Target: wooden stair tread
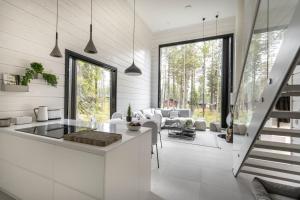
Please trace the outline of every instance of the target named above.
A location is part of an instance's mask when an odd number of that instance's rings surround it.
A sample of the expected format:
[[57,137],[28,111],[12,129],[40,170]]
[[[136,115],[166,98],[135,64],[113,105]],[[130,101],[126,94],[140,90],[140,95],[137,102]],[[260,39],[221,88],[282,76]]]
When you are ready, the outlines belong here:
[[275,128],[269,127],[265,127],[261,130],[260,134],[269,135],[287,136],[294,137],[300,137],[300,130],[295,129],[291,129]]
[[273,179],[285,181],[295,183],[300,184],[299,176],[297,175],[290,174],[278,172],[270,171],[262,169],[260,169],[249,167],[242,167],[241,171],[240,172],[242,173],[249,174],[251,175],[264,177]]
[[272,150],[284,151],[291,152],[300,153],[300,145],[294,144],[283,143],[279,142],[265,141],[261,140],[257,140],[254,145],[255,148],[271,149]]
[[296,175],[300,175],[300,166],[287,164],[275,162],[268,161],[256,159],[247,159],[244,164],[244,166],[245,166],[262,169],[279,172],[292,174]]
[[269,115],[269,117],[274,118],[280,118],[295,119],[300,119],[300,112],[288,111],[272,111]]
[[287,155],[273,153],[260,151],[254,150],[252,150],[249,155],[249,158],[253,158],[258,159],[271,161],[284,163],[291,164],[300,165],[300,157]]
[[295,92],[300,91],[300,85],[286,85],[283,89],[282,93],[283,92]]

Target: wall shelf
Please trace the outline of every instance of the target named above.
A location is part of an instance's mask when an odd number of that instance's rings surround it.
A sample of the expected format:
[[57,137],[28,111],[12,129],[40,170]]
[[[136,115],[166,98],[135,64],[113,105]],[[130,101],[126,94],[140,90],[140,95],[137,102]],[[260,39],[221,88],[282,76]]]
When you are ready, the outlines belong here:
[[13,85],[3,84],[1,85],[1,89],[2,91],[11,92],[29,92],[29,88],[28,86],[18,85]]

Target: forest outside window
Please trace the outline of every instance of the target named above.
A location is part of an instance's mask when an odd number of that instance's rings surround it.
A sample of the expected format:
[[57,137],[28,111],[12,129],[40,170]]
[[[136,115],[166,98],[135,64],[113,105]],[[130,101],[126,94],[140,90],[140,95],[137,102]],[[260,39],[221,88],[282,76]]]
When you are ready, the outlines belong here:
[[176,108],[189,109],[192,111],[192,117],[195,119],[203,118],[207,122],[220,122],[224,125],[226,116],[229,110],[229,94],[231,90],[232,62],[232,35],[213,37],[213,38],[189,41],[163,45],[160,46],[160,69],[159,73],[160,77],[159,98],[159,107],[170,109]]
[[65,114],[65,118],[75,119],[85,121],[107,122],[110,118],[112,113],[116,111],[116,69],[103,63],[80,55],[73,52],[68,51],[66,59],[66,87]]

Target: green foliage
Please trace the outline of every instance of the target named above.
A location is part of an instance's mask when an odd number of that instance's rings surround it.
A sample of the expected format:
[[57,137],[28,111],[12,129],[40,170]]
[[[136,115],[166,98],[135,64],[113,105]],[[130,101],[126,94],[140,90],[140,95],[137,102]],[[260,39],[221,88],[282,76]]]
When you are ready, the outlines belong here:
[[76,98],[77,108],[77,115],[79,120],[89,121],[93,117],[99,122],[106,122],[110,117],[110,72],[102,68],[80,60],[76,60],[77,78],[77,94]]
[[193,121],[189,119],[190,120],[186,120],[185,125],[185,127],[192,127],[193,125]]
[[34,77],[35,73],[36,74],[34,70],[27,68],[26,69],[25,74],[22,78],[21,81],[21,85],[23,85],[27,86]]
[[131,105],[129,104],[127,111],[127,116],[129,117],[133,116],[132,115]]
[[43,64],[34,62],[30,64],[30,68],[26,68],[25,74],[21,79],[21,85],[29,86],[28,85],[32,79],[40,74],[41,74],[44,80],[50,85],[55,87],[57,86],[57,82],[58,78],[57,76],[49,73],[43,73],[44,69]]
[[57,77],[55,75],[47,73],[42,73],[43,78],[48,84],[49,85],[50,85],[54,87],[58,86],[57,85]]
[[30,64],[31,68],[38,74],[39,74],[43,73],[44,69],[43,65],[40,63],[39,63],[34,62]]

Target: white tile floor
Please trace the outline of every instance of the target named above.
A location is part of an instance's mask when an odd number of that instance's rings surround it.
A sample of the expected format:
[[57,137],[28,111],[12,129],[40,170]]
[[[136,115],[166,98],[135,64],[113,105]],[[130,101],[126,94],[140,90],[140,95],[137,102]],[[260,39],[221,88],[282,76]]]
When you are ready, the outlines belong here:
[[249,177],[241,175],[236,179],[232,174],[232,144],[225,143],[225,140],[217,138],[221,149],[167,141],[163,141],[163,149],[159,148],[160,164],[160,169],[157,169],[156,161],[156,157],[153,155],[152,166],[152,195],[151,200],[220,200],[253,200],[249,187]]

